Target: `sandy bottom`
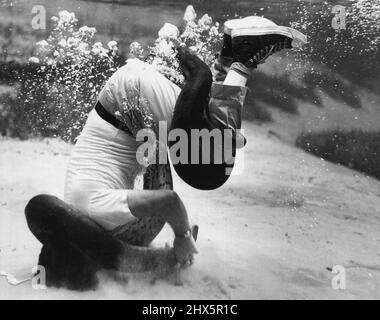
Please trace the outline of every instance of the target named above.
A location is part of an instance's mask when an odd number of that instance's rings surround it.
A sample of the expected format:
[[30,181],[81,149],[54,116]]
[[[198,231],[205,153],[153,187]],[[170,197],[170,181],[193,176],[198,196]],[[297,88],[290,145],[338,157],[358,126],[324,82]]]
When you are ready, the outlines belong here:
[[[184,201],[193,222],[200,225],[198,244],[199,253],[194,266],[182,272],[183,286],[176,286],[170,279],[151,282],[151,275],[141,274],[129,275],[129,281],[119,283],[100,275],[101,282],[99,290],[79,293],[61,289],[34,290],[30,281],[16,286],[10,285],[4,277],[0,277],[0,298],[5,299],[252,299],[331,299],[380,298],[380,181],[314,157],[280,141],[257,127],[245,129],[249,143],[244,152],[244,172],[232,177],[226,185],[213,192],[196,191],[175,178],[175,188]],[[28,276],[36,263],[41,244],[32,236],[27,228],[23,213],[23,209],[30,198],[39,193],[48,193],[62,197],[65,170],[71,146],[54,139],[23,141],[4,139],[0,142],[0,269],[19,278]],[[346,290],[333,290],[331,283],[334,275],[326,269],[340,264],[346,269]],[[170,231],[167,227],[153,245],[160,246],[173,239]]]

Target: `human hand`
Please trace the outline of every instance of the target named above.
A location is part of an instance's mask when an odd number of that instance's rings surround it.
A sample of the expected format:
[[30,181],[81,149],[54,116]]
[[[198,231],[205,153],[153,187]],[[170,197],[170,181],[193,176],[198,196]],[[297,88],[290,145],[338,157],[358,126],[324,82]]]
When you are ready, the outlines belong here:
[[174,243],[173,244],[175,256],[178,263],[179,264],[184,267],[193,264],[194,258],[194,254],[198,253],[195,243],[194,239],[191,235],[190,237],[175,237]]

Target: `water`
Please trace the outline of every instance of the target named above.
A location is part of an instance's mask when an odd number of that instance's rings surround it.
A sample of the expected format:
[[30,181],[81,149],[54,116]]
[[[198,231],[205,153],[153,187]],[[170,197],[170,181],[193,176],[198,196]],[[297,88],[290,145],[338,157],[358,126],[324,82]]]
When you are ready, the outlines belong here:
[[[119,4],[111,0],[106,0],[102,2],[67,0],[12,0],[16,4],[11,8],[1,8],[2,11],[8,10],[8,14],[17,17],[32,18],[31,10],[34,5],[41,4],[46,8],[48,19],[62,9],[74,12],[82,25],[94,26],[98,31],[97,36],[99,40],[106,42],[110,40],[117,40],[124,52],[132,41],[138,41],[145,45],[153,42],[156,38],[157,32],[166,21],[178,26],[182,24],[183,13],[188,4],[193,4],[199,17],[206,12],[216,21],[223,22],[228,19],[236,16],[257,15],[263,15],[279,24],[288,25],[295,17],[298,0],[283,1],[261,0],[242,1],[218,0],[158,1],[143,0],[139,1],[117,0],[129,4]],[[311,7],[321,2],[320,0],[307,0]]]

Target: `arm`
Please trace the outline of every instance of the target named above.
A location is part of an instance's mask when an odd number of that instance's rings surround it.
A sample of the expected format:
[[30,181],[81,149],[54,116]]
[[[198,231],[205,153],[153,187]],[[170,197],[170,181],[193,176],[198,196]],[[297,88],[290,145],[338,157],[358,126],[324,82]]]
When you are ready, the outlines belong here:
[[190,229],[190,225],[187,213],[183,203],[175,191],[167,190],[130,190],[128,193],[128,204],[132,214],[137,218],[156,217],[158,216],[164,219],[172,228],[176,236],[174,242],[174,251],[178,262],[184,264],[188,261],[192,262],[194,253],[198,253],[194,241],[193,237],[182,237]]
[[130,190],[128,193],[128,204],[133,215],[138,218],[142,218],[159,216],[165,220],[172,228],[176,235],[181,235],[190,229],[190,225],[187,213],[183,203],[175,191],[168,190]]

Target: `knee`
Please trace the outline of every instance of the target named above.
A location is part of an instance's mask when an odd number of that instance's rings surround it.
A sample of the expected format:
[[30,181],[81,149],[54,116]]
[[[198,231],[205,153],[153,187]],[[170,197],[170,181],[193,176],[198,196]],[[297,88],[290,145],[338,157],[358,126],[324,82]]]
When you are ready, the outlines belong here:
[[26,206],[24,211],[28,224],[29,224],[37,219],[41,218],[47,210],[44,210],[48,207],[52,200],[56,198],[50,195],[42,194],[40,194],[30,199]]
[[187,70],[187,80],[197,79],[203,83],[212,83],[212,74],[210,68],[206,65],[207,64],[194,54],[190,53],[187,49],[179,49],[177,54],[180,64],[184,70]]

